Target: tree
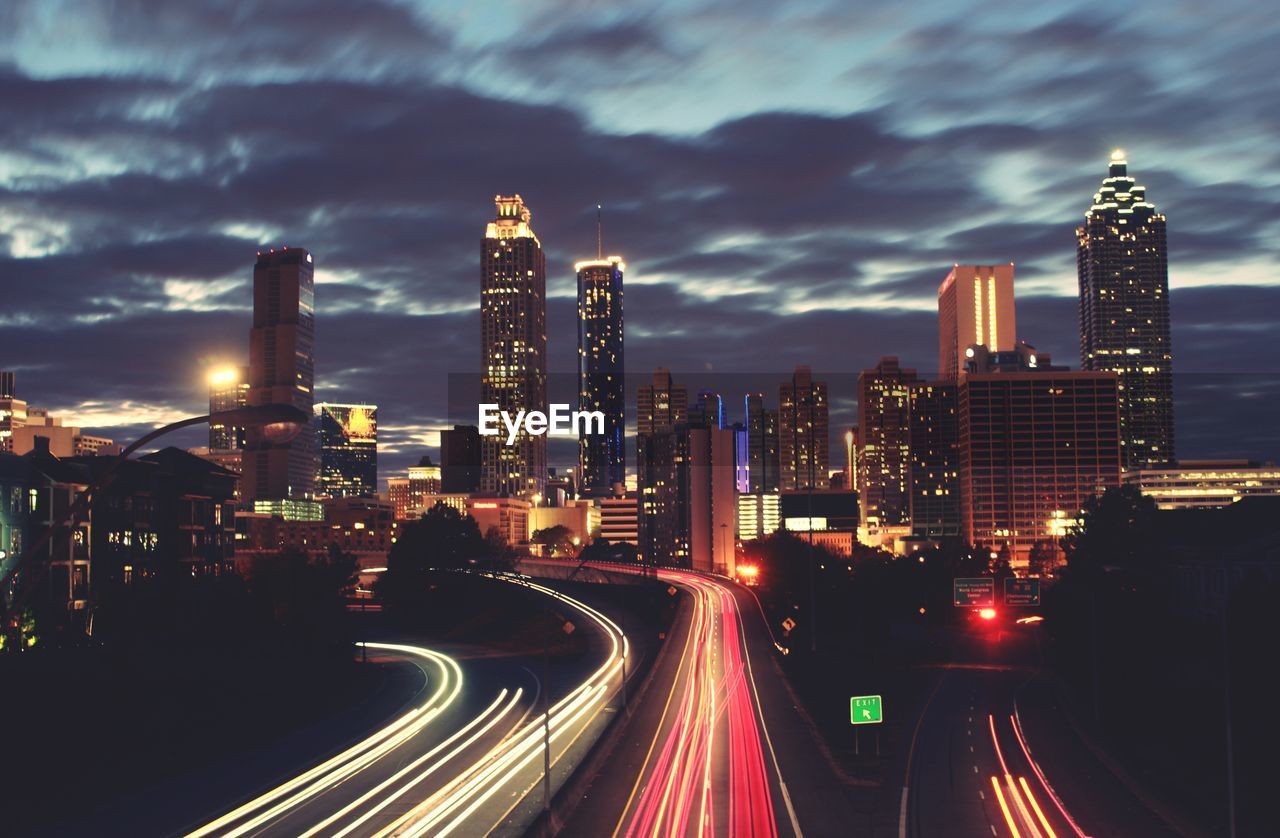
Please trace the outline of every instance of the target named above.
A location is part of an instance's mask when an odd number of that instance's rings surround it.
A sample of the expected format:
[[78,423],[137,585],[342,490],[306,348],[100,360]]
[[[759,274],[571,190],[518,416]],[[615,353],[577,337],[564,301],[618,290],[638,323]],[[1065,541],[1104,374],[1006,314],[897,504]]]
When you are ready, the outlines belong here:
[[1107,569],[1137,569],[1146,563],[1155,533],[1155,502],[1131,484],[1112,488],[1086,502],[1080,520],[1069,529],[1062,543],[1067,555],[1068,569],[1074,574],[1094,575]]
[[490,546],[482,536],[475,520],[444,504],[437,504],[418,520],[405,524],[388,555],[387,569],[375,585],[375,592],[390,610],[409,613],[426,606],[432,571],[438,569],[463,569],[486,564],[490,558]]
[[590,561],[599,562],[626,563],[637,563],[639,558],[637,546],[625,541],[612,542],[603,538],[597,538],[579,552],[578,559],[584,562]]
[[349,654],[345,594],[356,582],[358,566],[354,557],[335,548],[321,556],[313,557],[303,550],[292,548],[273,555],[268,554],[255,557],[249,566],[246,580],[250,601],[280,630],[286,642],[318,654]]
[[568,527],[559,524],[533,532],[531,543],[544,546],[544,554],[551,557],[562,556],[572,556],[575,551],[574,537],[572,532]]

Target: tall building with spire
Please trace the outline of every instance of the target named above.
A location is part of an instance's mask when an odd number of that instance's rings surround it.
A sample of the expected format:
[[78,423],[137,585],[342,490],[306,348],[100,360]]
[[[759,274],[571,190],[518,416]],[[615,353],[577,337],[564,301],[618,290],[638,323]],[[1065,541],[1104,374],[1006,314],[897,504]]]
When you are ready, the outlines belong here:
[[[522,410],[547,410],[547,362],[545,254],[530,225],[531,213],[519,195],[495,197],[496,218],[488,223],[481,244],[481,339],[482,361],[481,400],[515,416]],[[492,495],[530,497],[543,492],[547,471],[546,437],[519,432],[514,445],[506,445],[505,434],[481,436],[481,492]]]
[[625,266],[620,256],[603,257],[599,234],[597,258],[576,263],[578,312],[579,410],[604,413],[604,434],[581,434],[579,440],[580,491],[586,496],[611,496],[614,485],[625,485],[625,391],[623,357],[623,277]]
[[1081,362],[1083,370],[1117,372],[1119,387],[1122,462],[1127,470],[1160,466],[1174,461],[1174,425],[1169,300],[1165,218],[1146,197],[1144,188],[1128,175],[1124,152],[1117,150],[1111,156],[1108,174],[1077,232],[1077,261],[1080,297]]
[[966,350],[972,345],[982,345],[994,352],[1013,351],[1017,338],[1014,296],[1014,265],[1010,263],[1002,265],[955,265],[938,289],[939,343],[939,379],[945,382],[956,382],[964,371]]
[[[290,404],[311,415],[314,401],[314,264],[311,254],[303,248],[287,248],[258,253],[253,282],[253,324],[250,335],[250,404]],[[290,442],[269,442],[259,429],[246,429],[243,462],[242,492],[246,501],[304,499],[313,497],[317,465],[314,426],[309,423]]]

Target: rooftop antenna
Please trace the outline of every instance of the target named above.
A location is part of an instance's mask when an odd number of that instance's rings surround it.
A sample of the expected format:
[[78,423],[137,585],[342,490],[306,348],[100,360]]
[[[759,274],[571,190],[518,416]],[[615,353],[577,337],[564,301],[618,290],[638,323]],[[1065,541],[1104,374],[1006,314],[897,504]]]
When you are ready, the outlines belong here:
[[597,203],[597,239],[598,259],[603,259],[602,240],[602,226],[601,215],[602,209],[601,204]]

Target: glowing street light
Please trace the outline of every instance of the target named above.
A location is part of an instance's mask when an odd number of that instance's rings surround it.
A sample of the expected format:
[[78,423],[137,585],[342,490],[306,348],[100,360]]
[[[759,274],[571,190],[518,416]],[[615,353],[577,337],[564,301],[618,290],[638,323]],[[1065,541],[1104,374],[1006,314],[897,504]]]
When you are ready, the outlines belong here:
[[980,618],[986,621],[994,620],[997,614],[996,610],[993,608],[982,608],[978,613]]

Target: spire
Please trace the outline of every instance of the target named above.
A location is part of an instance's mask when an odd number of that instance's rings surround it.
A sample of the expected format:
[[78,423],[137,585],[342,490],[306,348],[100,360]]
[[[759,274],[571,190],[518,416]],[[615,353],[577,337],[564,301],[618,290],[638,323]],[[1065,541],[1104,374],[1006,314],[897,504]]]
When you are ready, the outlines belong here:
[[601,204],[597,203],[597,248],[598,252],[597,257],[599,259],[603,259],[602,239],[602,224],[601,215],[602,209]]

